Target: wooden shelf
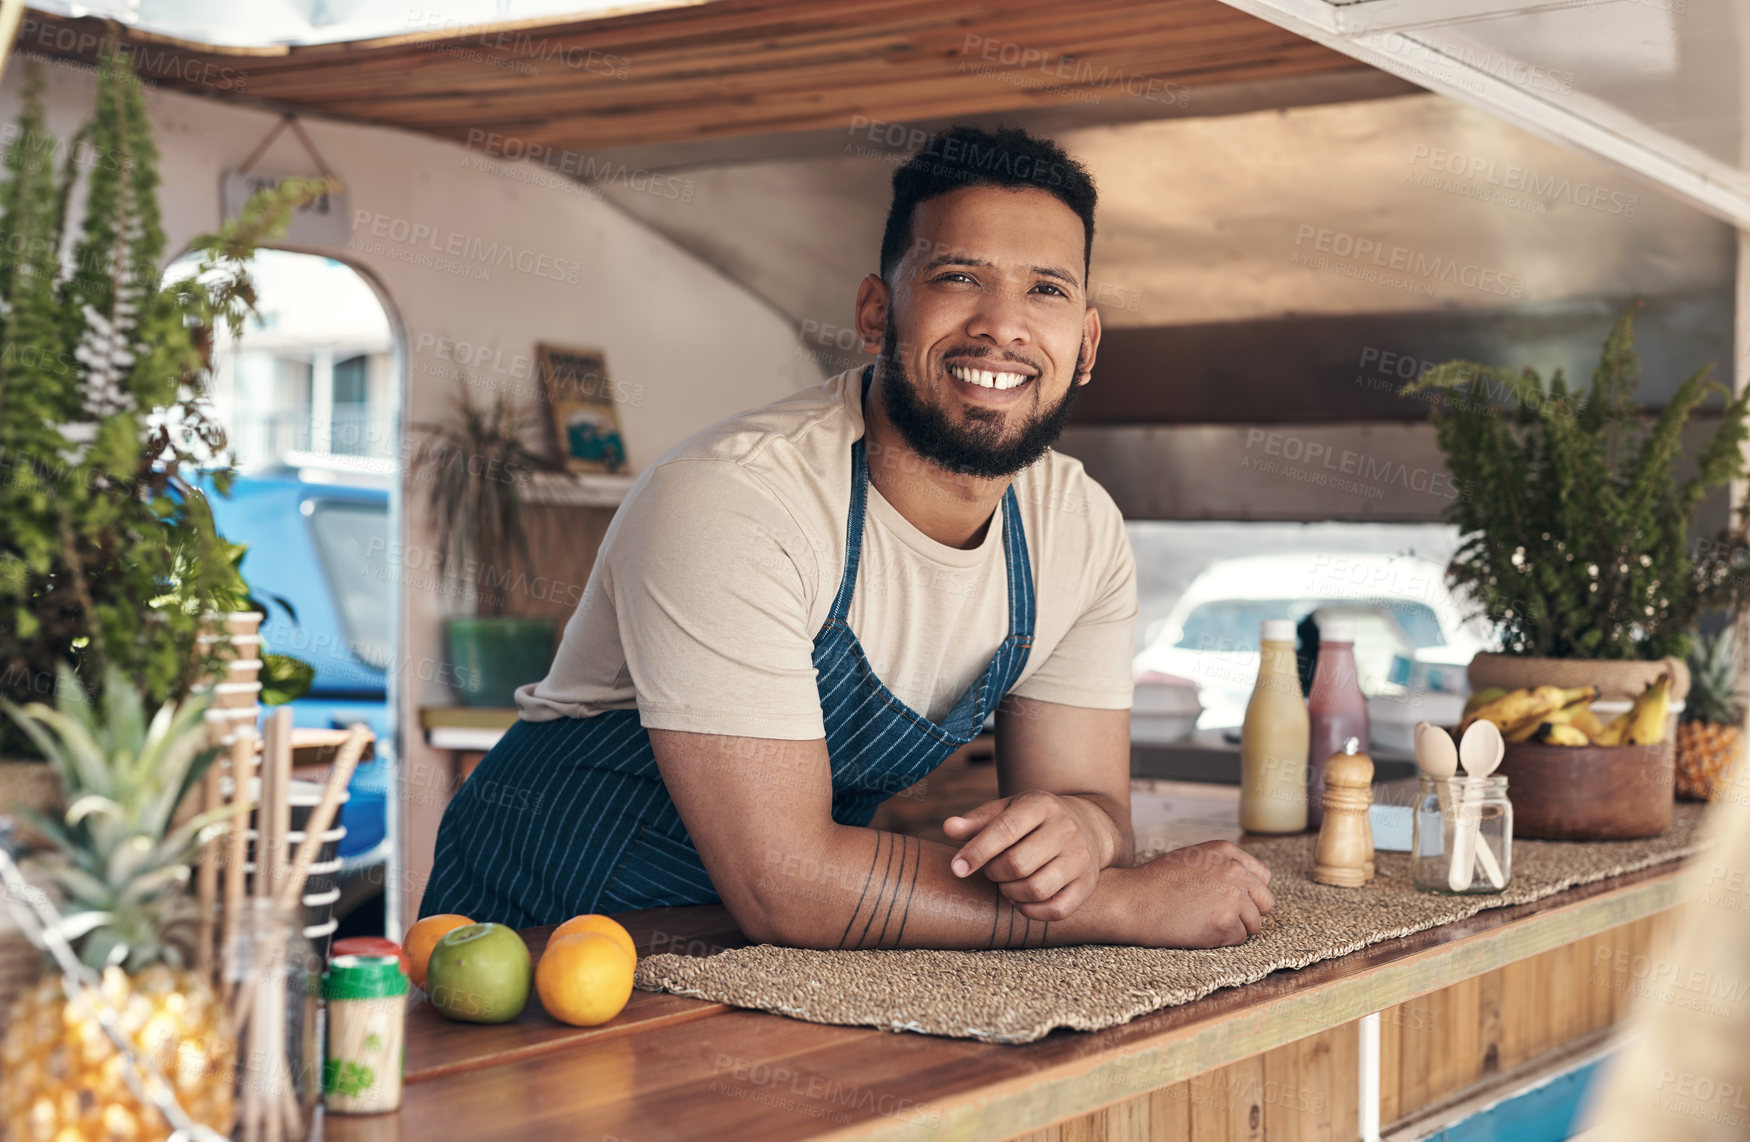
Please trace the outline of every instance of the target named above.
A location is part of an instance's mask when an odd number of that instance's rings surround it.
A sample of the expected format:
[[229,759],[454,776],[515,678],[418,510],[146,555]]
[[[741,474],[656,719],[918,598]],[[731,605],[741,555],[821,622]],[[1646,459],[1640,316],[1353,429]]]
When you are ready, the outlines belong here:
[[523,503],[551,506],[617,508],[637,477],[631,474],[598,474],[534,473],[522,493]]
[[420,709],[421,727],[425,730],[427,743],[434,748],[458,751],[483,752],[490,749],[517,719],[519,713],[515,707],[485,707],[429,706]]

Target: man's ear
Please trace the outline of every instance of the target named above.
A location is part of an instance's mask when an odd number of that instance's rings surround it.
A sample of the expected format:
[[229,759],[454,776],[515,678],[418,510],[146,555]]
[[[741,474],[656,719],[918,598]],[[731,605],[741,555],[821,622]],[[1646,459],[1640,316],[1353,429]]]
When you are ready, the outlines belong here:
[[1101,333],[1101,326],[1098,311],[1090,305],[1087,309],[1084,324],[1084,335],[1079,349],[1075,383],[1081,385],[1089,384]]
[[865,352],[873,354],[880,352],[884,337],[888,308],[891,303],[891,293],[887,284],[877,273],[869,273],[859,284],[855,307],[855,323],[860,342]]

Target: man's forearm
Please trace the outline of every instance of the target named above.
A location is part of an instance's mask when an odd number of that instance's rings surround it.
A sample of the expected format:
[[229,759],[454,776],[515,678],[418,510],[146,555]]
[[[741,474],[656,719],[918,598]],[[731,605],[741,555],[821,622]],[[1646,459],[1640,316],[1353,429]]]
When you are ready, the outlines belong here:
[[845,826],[835,828],[820,855],[772,850],[758,872],[758,894],[766,903],[767,939],[785,945],[826,948],[1013,948],[1127,941],[1120,927],[1125,916],[1123,869],[1106,869],[1093,895],[1065,921],[1036,921],[1020,913],[992,882],[981,876],[955,877],[948,866],[956,847],[878,830]]
[[1087,814],[1091,824],[1102,835],[1101,868],[1128,867],[1134,863],[1134,836],[1130,820],[1130,806],[1104,794],[1088,792],[1065,795],[1081,800],[1093,810]]

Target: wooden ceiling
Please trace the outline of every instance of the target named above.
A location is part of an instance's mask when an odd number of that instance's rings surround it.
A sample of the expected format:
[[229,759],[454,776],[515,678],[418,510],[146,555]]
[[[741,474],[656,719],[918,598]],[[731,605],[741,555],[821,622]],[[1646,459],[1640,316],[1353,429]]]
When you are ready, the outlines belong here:
[[[550,147],[580,150],[849,128],[865,119],[904,123],[1092,104],[1127,119],[1143,109],[1195,108],[1199,89],[1372,69],[1213,0],[712,0],[583,20],[431,31],[418,28],[392,39],[236,52],[126,32],[146,79],[168,88],[401,128],[464,141],[481,129]],[[54,35],[64,25],[89,34],[98,24],[33,13],[19,50],[89,61],[91,36]]]

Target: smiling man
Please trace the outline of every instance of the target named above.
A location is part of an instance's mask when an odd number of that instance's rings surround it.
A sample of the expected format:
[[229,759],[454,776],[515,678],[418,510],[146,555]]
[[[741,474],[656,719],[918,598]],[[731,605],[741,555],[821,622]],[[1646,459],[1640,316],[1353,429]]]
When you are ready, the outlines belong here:
[[[422,916],[449,911],[520,926],[558,922],[580,913],[721,901],[750,939],[813,947],[978,947],[1110,943],[1209,947],[1245,941],[1272,907],[1266,868],[1226,842],[1190,847],[1134,868],[1128,785],[1134,566],[1119,510],[1075,460],[1052,451],[1080,387],[1090,382],[1102,330],[1087,294],[1096,194],[1088,172],[1056,146],[1023,131],[955,128],[931,138],[896,174],[878,269],[859,284],[855,321],[873,363],[699,432],[664,455],[640,477],[616,516],[547,678],[517,691],[520,717],[446,809]],[[868,828],[878,804],[926,776],[995,715],[1000,797],[942,822],[950,846]]]

